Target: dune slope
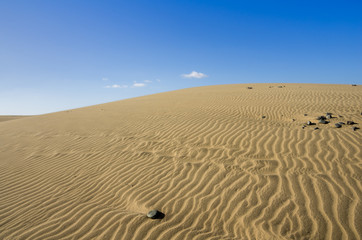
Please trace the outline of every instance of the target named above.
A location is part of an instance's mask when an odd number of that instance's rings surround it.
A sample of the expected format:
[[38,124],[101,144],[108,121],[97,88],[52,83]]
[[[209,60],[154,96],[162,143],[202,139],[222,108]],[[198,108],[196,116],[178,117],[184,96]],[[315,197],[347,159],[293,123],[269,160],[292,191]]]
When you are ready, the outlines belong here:
[[[280,88],[275,84],[239,84],[193,88],[152,95],[67,111],[0,122],[0,239],[243,239],[361,239],[362,235],[362,128],[353,132],[352,127],[362,125],[362,86],[301,84],[287,84]],[[329,124],[318,124],[301,128],[307,121],[318,122],[315,118],[327,112],[334,114]],[[145,214],[152,209],[158,209],[166,215],[163,219],[149,220]],[[359,123],[335,128],[334,123],[352,121]]]

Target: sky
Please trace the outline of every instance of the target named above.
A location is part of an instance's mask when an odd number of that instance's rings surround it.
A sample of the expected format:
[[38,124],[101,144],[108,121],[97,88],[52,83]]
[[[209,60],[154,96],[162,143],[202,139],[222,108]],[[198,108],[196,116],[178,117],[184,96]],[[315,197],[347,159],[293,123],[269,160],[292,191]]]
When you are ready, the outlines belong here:
[[71,0],[33,1],[0,0],[0,115],[23,115],[42,114],[162,92],[199,86],[241,83],[312,83],[335,84],[362,84],[362,1],[280,1],[184,0],[174,1],[170,0],[76,1]]

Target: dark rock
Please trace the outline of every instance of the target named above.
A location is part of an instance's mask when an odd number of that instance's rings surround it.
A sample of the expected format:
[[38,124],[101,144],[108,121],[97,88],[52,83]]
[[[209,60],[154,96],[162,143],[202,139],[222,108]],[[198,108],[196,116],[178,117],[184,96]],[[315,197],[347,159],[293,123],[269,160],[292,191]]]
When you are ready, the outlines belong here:
[[324,116],[319,116],[315,119],[318,120],[325,120],[327,118]]
[[347,121],[347,125],[353,125],[356,124],[352,121]]
[[308,120],[307,125],[312,125],[313,124],[310,120],[309,122]]
[[333,114],[328,112],[327,111],[326,116],[330,115],[331,116]]
[[315,126],[314,130],[318,130],[320,128],[316,127]]
[[352,130],[355,131],[359,129],[358,127],[352,127]]
[[352,86],[358,86],[356,84],[352,84]]
[[331,115],[327,115],[326,117],[327,119],[331,119],[333,117]]
[[152,210],[147,213],[147,217],[153,219],[163,219],[165,215],[166,214],[164,214],[161,212],[157,210]]
[[304,116],[308,116],[308,114],[304,114]]
[[247,89],[254,89],[251,87],[247,87]]
[[323,119],[320,119],[319,122],[321,124],[327,124],[329,122]]
[[262,116],[263,119],[267,117],[266,116]]
[[342,125],[346,124],[344,122],[339,122],[338,124]]
[[335,126],[337,128],[341,128],[343,126],[340,124],[336,123]]

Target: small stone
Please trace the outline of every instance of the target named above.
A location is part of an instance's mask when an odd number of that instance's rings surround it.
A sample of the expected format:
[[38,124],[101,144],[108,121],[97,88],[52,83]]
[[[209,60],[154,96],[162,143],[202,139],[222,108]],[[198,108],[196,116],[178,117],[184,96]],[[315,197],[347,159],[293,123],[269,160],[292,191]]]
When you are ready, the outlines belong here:
[[315,126],[314,130],[318,130],[320,128],[316,127]]
[[313,122],[309,121],[308,120],[307,125],[312,125],[312,123]]
[[247,89],[254,89],[251,87],[247,87]]
[[327,118],[324,116],[319,116],[315,119],[318,120],[325,120]]
[[147,213],[147,217],[153,219],[162,219],[164,216],[165,215],[161,212],[157,210],[152,210]]
[[337,123],[343,125],[346,123],[342,122]]
[[358,127],[352,127],[352,130],[355,131],[359,129]]
[[263,119],[267,117],[266,116],[262,116]]
[[337,128],[341,128],[343,126],[340,124],[336,123],[335,126]]
[[326,119],[331,119],[333,117],[330,115],[325,116],[328,118]]
[[352,86],[358,86],[356,84],[352,84]]
[[347,125],[351,125],[356,124],[352,121],[347,121]]
[[327,124],[328,122],[323,119],[321,119],[320,118],[319,123],[323,124]]
[[304,116],[308,116],[309,115],[305,113]]
[[326,116],[330,115],[331,116],[333,114],[328,112],[327,111]]

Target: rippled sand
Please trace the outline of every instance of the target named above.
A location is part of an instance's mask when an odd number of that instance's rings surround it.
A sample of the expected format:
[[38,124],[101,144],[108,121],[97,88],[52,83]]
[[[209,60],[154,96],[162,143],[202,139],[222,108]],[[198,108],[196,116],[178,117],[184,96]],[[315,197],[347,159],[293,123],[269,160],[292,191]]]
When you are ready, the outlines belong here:
[[[280,88],[275,84],[238,84],[192,88],[152,95],[50,114],[0,121],[0,239],[228,239],[361,239],[362,235],[362,129],[353,131],[351,126],[334,127],[334,123],[352,121],[362,128],[362,87],[346,85],[287,84]],[[307,121],[318,122],[315,118],[328,112],[334,113],[330,124],[302,127]],[[149,220],[145,214],[152,209],[158,209],[166,215],[163,219]]]

